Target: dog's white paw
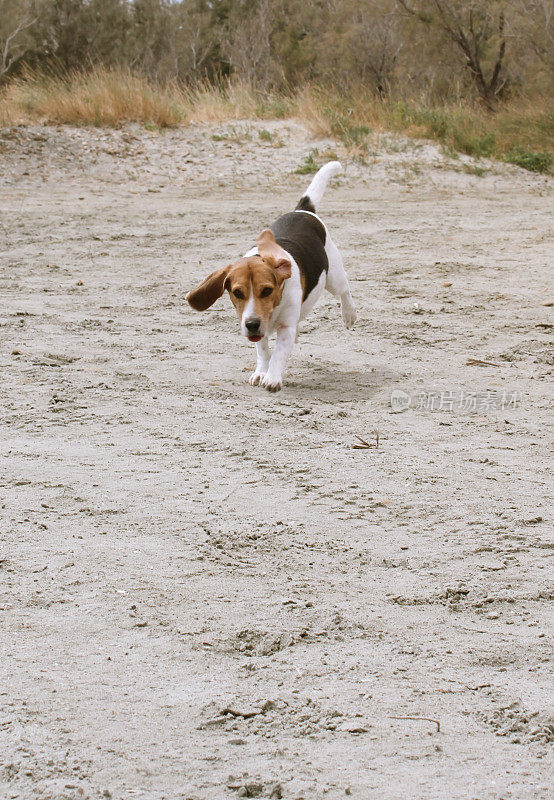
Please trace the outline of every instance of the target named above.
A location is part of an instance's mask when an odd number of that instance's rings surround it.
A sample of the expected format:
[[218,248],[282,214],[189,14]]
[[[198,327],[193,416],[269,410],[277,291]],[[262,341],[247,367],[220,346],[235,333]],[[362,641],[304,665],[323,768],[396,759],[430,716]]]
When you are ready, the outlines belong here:
[[356,310],[354,306],[345,306],[343,303],[342,308],[342,314],[343,320],[347,329],[351,329],[354,325],[357,319],[357,314]]
[[270,392],[277,392],[281,390],[282,386],[282,377],[273,375],[267,373],[261,381],[261,385]]
[[257,386],[260,382],[265,376],[266,373],[256,371],[251,374],[249,379],[249,383],[254,386]]

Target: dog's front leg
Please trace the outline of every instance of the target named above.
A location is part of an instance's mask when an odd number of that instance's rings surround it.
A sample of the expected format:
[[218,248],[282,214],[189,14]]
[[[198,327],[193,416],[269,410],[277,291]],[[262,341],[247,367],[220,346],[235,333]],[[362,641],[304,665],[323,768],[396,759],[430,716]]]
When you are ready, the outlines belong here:
[[270,353],[267,335],[263,339],[256,343],[257,355],[257,362],[255,371],[251,375],[249,379],[250,384],[256,386],[265,375],[267,373],[270,360]]
[[276,392],[280,390],[282,386],[282,374],[287,358],[291,351],[295,341],[296,333],[296,326],[281,326],[277,331],[277,336],[274,351],[270,361],[267,373],[261,381],[261,385],[271,392]]

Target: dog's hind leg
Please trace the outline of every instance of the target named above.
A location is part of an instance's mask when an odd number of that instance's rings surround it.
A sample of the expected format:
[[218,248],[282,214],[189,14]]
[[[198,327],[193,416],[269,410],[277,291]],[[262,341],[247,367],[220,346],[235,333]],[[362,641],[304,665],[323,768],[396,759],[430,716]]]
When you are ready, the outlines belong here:
[[332,294],[341,299],[342,316],[347,329],[352,328],[357,318],[357,314],[350,291],[348,280],[344,268],[341,253],[327,233],[327,240],[325,246],[329,264],[325,288]]

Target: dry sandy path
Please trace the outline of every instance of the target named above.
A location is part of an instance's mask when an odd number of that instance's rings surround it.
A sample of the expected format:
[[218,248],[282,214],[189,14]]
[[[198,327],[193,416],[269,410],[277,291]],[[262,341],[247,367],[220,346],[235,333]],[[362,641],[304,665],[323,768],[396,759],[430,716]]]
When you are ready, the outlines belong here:
[[[0,248],[1,576],[0,795],[13,800],[107,798],[222,800],[238,796],[398,800],[547,800],[552,772],[552,495],[549,488],[552,393],[552,275],[552,180],[487,163],[484,177],[465,173],[462,161],[447,161],[435,147],[382,138],[365,165],[353,164],[328,192],[320,209],[344,255],[360,319],[354,331],[346,332],[330,295],[304,324],[283,391],[275,397],[246,383],[255,354],[239,336],[228,300],[197,316],[183,300],[193,282],[245,251],[259,230],[295,203],[309,178],[291,174],[311,148],[330,145],[311,142],[299,124],[241,125],[192,127],[163,135],[133,129],[103,132],[61,128],[16,128],[1,133]],[[400,414],[390,409],[393,389],[411,394],[413,407]],[[380,434],[379,449],[352,450],[356,434],[369,439]],[[478,394],[476,410],[457,409],[461,392]],[[442,411],[425,408],[429,392],[454,394],[444,394]],[[271,128],[274,142],[258,141],[260,127]]]

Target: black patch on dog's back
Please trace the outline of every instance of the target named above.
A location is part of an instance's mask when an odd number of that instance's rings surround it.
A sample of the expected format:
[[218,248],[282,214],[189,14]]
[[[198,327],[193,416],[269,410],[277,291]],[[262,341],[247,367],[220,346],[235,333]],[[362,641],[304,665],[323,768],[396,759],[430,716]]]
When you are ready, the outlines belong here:
[[318,283],[322,272],[328,272],[328,258],[325,250],[326,230],[320,220],[308,213],[300,213],[296,211],[285,214],[277,219],[271,226],[277,243],[292,255],[304,275],[305,281],[303,296],[303,302]]
[[315,206],[307,195],[303,195],[297,205],[295,210],[299,210],[308,211],[314,213],[316,212]]

